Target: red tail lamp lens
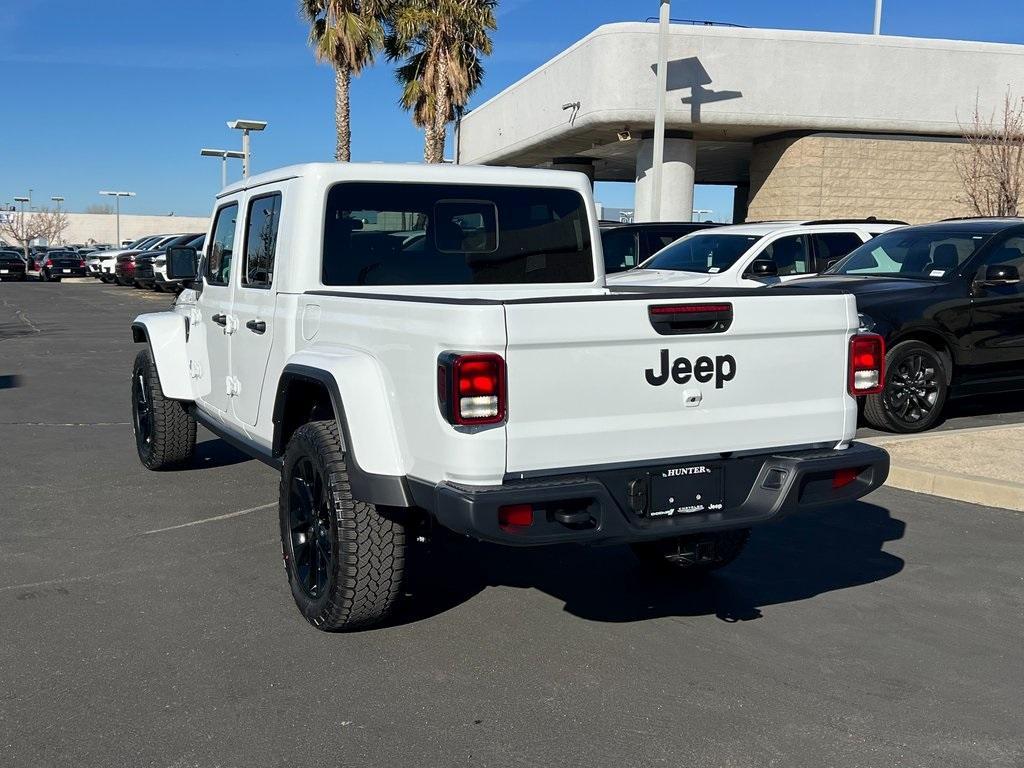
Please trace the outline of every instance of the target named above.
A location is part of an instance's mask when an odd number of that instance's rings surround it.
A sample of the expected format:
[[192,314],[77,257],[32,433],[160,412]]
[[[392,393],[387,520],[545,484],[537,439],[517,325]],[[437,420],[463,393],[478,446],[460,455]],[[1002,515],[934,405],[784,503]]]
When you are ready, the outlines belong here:
[[504,359],[499,355],[491,353],[469,354],[445,353],[438,360],[438,395],[442,413],[450,423],[458,425],[477,425],[503,423],[506,418],[506,368]]
[[856,481],[861,471],[859,468],[843,468],[835,471],[832,484],[833,489],[836,490],[846,487]]
[[533,506],[526,504],[512,505],[500,507],[498,513],[499,526],[506,531],[515,531],[532,526],[533,522]]
[[878,394],[884,390],[885,358],[885,345],[882,337],[875,334],[860,334],[852,337],[850,344],[849,361],[849,391],[851,395],[857,396]]

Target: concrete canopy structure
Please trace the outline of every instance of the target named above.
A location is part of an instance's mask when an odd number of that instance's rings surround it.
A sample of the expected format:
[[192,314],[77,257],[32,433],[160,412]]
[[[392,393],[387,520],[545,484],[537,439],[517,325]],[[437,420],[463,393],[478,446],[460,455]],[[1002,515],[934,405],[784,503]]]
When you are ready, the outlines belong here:
[[[810,218],[876,215],[922,221],[964,212],[953,158],[961,149],[962,124],[969,122],[977,104],[984,117],[1001,110],[1005,94],[1024,95],[1024,46],[897,37],[708,26],[672,25],[669,44],[664,219],[690,219],[693,183],[737,185],[736,219],[751,218]],[[622,23],[602,27],[464,117],[459,127],[458,162],[582,170],[598,181],[635,181],[638,219],[648,210],[656,88],[657,24]]]

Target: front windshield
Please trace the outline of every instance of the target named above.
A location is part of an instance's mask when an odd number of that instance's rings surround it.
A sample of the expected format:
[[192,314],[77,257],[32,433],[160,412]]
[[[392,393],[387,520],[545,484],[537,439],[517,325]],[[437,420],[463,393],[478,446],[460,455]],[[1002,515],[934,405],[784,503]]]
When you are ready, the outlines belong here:
[[663,249],[641,265],[640,268],[682,271],[710,274],[722,272],[728,269],[762,237],[758,235],[721,234],[707,233],[693,235],[679,240]]
[[853,251],[841,261],[829,269],[823,274],[881,276],[923,279],[941,279],[952,274],[993,236],[989,233],[966,231],[897,229],[878,236]]

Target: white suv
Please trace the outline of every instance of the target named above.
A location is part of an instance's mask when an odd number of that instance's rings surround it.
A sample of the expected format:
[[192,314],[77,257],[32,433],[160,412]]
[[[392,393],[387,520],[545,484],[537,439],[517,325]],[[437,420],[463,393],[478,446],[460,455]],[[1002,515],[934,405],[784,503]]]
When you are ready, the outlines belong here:
[[817,274],[878,234],[902,226],[904,222],[868,219],[856,220],[784,221],[732,225],[692,233],[665,247],[635,269],[607,277],[608,285],[745,287],[756,288]]

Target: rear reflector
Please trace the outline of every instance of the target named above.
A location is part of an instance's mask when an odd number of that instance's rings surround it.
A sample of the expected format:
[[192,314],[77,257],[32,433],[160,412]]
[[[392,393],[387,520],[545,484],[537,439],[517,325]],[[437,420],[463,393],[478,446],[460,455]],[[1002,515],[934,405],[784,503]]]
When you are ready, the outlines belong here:
[[469,426],[502,423],[506,417],[506,369],[504,359],[499,355],[491,353],[469,354],[445,353],[438,359],[438,399],[442,414],[452,424]]
[[861,334],[851,337],[849,356],[849,391],[851,395],[858,396],[878,394],[884,390],[885,358],[885,345],[882,337],[875,334]]
[[859,475],[861,470],[857,468],[845,468],[834,471],[832,486],[834,491],[843,488],[855,482]]
[[533,509],[531,505],[526,504],[502,506],[498,511],[498,520],[500,528],[506,531],[514,531],[532,526],[533,522]]

